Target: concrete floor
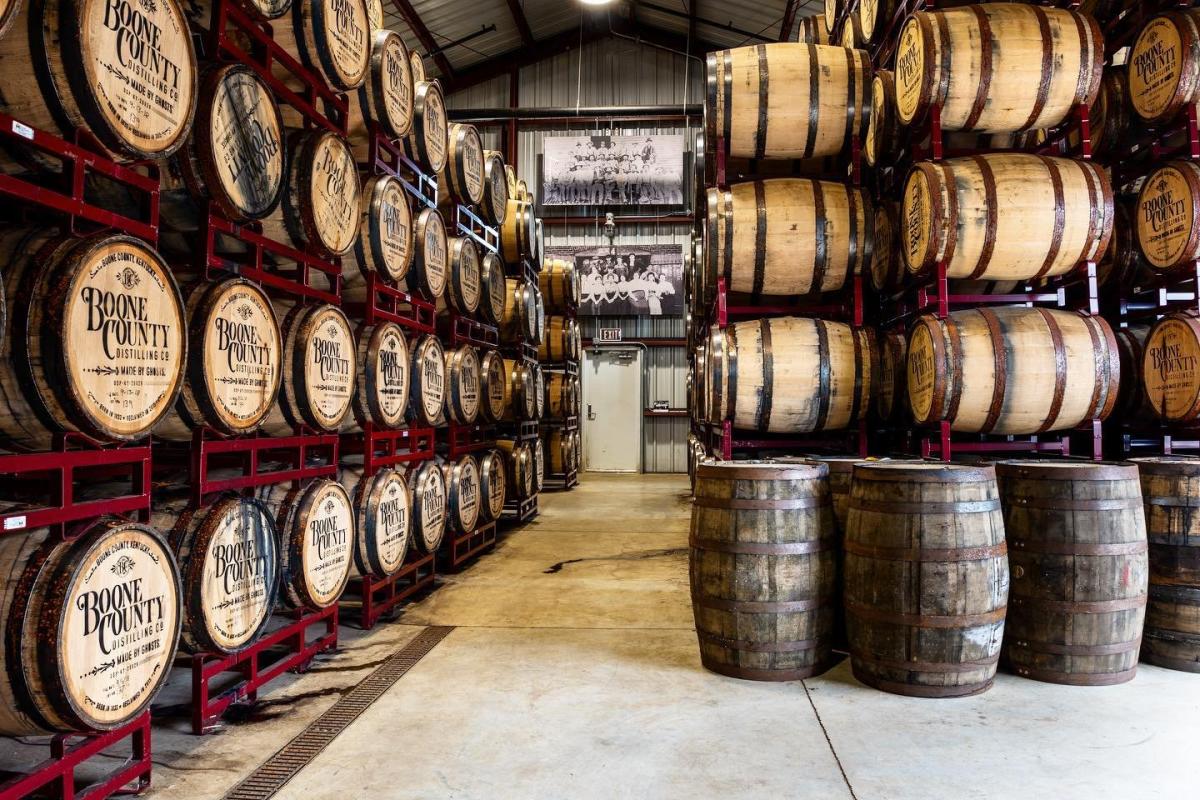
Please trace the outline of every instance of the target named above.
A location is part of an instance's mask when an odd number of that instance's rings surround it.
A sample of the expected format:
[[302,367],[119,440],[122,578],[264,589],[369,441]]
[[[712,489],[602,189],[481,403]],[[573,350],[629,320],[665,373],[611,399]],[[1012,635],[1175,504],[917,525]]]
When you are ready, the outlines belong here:
[[709,674],[699,666],[687,589],[687,483],[681,476],[590,476],[570,494],[545,495],[537,522],[506,537],[497,550],[369,635],[345,627],[343,649],[269,694],[261,710],[212,737],[192,737],[183,719],[157,726],[154,798],[218,798],[426,624],[451,625],[457,628],[285,788],[280,797],[313,800],[353,797],[416,798],[834,798],[935,800],[941,798],[1167,798],[1196,796],[1195,743],[1200,731],[1200,676],[1143,666],[1134,682],[1100,689],[1052,686],[1001,674],[990,693],[961,700],[908,699],[877,692],[857,684],[844,663],[820,678],[789,684],[756,684]]

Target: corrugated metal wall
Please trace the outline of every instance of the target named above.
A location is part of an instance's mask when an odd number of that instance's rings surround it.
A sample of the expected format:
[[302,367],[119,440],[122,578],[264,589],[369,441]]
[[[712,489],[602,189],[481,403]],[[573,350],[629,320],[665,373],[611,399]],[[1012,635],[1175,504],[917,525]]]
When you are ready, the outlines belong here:
[[[522,107],[571,109],[577,106],[680,105],[701,101],[704,69],[700,61],[619,38],[605,39],[520,70],[517,96]],[[689,177],[694,126],[639,124],[611,125],[601,120],[583,120],[557,128],[542,127],[519,130],[517,167],[519,175],[532,189],[539,185],[538,165],[544,137],[557,135],[683,133],[688,151],[685,163]],[[644,465],[647,472],[686,472],[685,446],[688,429],[687,418],[645,419]],[[653,407],[655,401],[667,401],[671,409],[685,409],[687,360],[683,347],[650,348],[646,361],[649,392],[647,407]],[[595,221],[586,225],[546,225],[544,239],[547,247],[609,244],[602,227],[605,214],[587,208],[549,209],[542,216],[567,213],[571,216],[593,216]],[[684,336],[683,318],[582,318],[584,337],[591,337],[597,327],[621,327],[626,338],[678,338]],[[677,244],[682,250],[691,239],[688,223],[619,225],[613,244]],[[449,108],[497,108],[509,106],[510,82],[506,75],[451,96],[448,101]],[[620,213],[643,216],[692,213],[692,209],[646,207],[624,210]],[[481,128],[488,148],[500,147],[500,128]],[[689,184],[685,196],[693,196]]]

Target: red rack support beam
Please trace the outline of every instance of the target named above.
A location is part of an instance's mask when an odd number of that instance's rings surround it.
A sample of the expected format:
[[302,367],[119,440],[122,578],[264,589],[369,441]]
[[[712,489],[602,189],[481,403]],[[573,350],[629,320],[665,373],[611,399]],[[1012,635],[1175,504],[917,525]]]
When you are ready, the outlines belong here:
[[[380,619],[398,605],[423,592],[434,589],[436,579],[435,554],[415,556],[411,550],[405,564],[393,575],[383,579],[366,576],[351,582],[349,591],[357,591],[360,599],[358,618],[363,630],[371,630]],[[343,595],[343,602],[348,598]]]
[[466,564],[485,552],[494,548],[497,542],[497,523],[494,521],[480,526],[468,533],[455,533],[447,535],[438,553],[439,563],[443,571],[454,572],[460,571]]
[[377,428],[368,421],[361,433],[344,434],[342,438],[342,455],[353,454],[362,454],[365,473],[369,476],[386,467],[419,462],[434,458],[434,428],[412,428],[390,429]]
[[[189,452],[192,481],[192,500],[199,505],[214,494],[225,491],[235,491],[262,486],[319,477],[335,477],[337,471],[339,438],[338,434],[309,434],[281,437],[257,436],[229,438],[212,438],[205,430],[197,430]],[[236,456],[242,475],[214,480],[210,478],[210,471],[216,466],[213,461],[223,456]],[[286,465],[281,469],[264,469],[264,454],[273,454],[271,461]]]

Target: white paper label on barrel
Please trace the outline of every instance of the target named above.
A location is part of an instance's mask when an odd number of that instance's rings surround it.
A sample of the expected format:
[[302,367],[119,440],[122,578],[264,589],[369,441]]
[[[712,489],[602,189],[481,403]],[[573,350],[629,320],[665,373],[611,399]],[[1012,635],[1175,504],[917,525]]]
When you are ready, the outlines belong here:
[[269,89],[249,71],[230,71],[221,82],[213,106],[208,134],[212,145],[214,165],[226,194],[246,216],[254,218],[264,214],[278,195],[284,172],[284,159],[278,115]]
[[400,475],[394,471],[388,471],[386,475],[385,482],[379,491],[374,523],[377,550],[380,563],[389,574],[400,568],[407,551],[410,528],[410,499],[406,485]]
[[187,22],[175,0],[84,0],[85,4],[80,15],[80,42],[64,42],[60,46],[82,48],[87,90],[93,97],[100,113],[121,139],[137,151],[152,153],[162,152],[174,146],[190,125],[196,97],[195,63]]
[[404,337],[398,326],[388,325],[380,332],[376,370],[375,390],[377,404],[384,417],[395,425],[402,425],[409,389],[409,368],[408,351]]
[[305,362],[304,378],[313,411],[328,430],[340,424],[350,406],[355,386],[355,353],[353,335],[344,316],[332,307],[326,307],[313,321],[313,333],[308,343],[308,355]]
[[350,570],[353,524],[353,512],[346,492],[339,484],[329,481],[321,486],[307,516],[302,553],[302,564],[305,584],[313,602],[322,607],[329,605],[340,596]]
[[380,197],[378,212],[380,216],[378,227],[381,251],[384,259],[383,267],[391,278],[398,281],[406,274],[411,258],[412,234],[412,219],[404,188],[398,180],[388,179],[384,184]]
[[361,189],[353,154],[340,137],[329,135],[322,137],[314,152],[314,165],[311,175],[311,198],[313,219],[321,244],[333,254],[343,254],[350,248],[357,233],[359,204]]
[[217,523],[204,560],[201,588],[201,606],[206,612],[206,627],[214,642],[229,650],[245,645],[253,637],[272,608],[275,598],[271,592],[278,563],[276,552],[275,530],[267,516],[253,503],[231,502]]
[[213,308],[213,315],[204,335],[203,348],[208,392],[221,416],[233,430],[242,429],[256,425],[269,410],[274,401],[280,378],[280,333],[268,300],[260,290],[245,284],[235,284],[225,291]]
[[445,401],[445,366],[440,347],[427,339],[422,343],[418,352],[420,358],[419,367],[421,375],[421,401],[427,419],[438,419]]
[[371,29],[367,18],[368,12],[365,0],[319,0],[321,11],[319,18],[324,21],[324,30],[317,32],[323,39],[330,60],[336,67],[338,75],[328,77],[335,78],[334,83],[341,82],[340,88],[355,88],[361,84],[369,66]]
[[85,715],[104,725],[121,721],[156,691],[174,653],[179,622],[177,575],[162,541],[138,528],[124,528],[104,535],[85,561],[81,562],[68,591],[61,627],[61,668],[65,692]]
[[162,263],[140,243],[119,239],[96,246],[76,276],[62,315],[67,342],[68,372],[67,378],[89,414],[104,428],[124,436],[133,436],[146,432],[170,406],[182,367],[184,324],[183,311],[176,288],[170,283]]
[[436,550],[444,536],[446,505],[446,493],[444,480],[439,469],[435,467],[428,471],[428,478],[417,486],[421,489],[419,497],[414,497],[414,502],[420,502],[422,518],[421,534],[427,553]]
[[410,126],[413,112],[413,83],[411,75],[411,66],[401,39],[397,36],[389,36],[383,51],[381,68],[383,111],[394,135],[398,136],[406,133]]
[[432,85],[426,95],[424,109],[424,122],[425,146],[429,154],[430,165],[440,165],[445,163],[447,144],[448,124],[441,92]]

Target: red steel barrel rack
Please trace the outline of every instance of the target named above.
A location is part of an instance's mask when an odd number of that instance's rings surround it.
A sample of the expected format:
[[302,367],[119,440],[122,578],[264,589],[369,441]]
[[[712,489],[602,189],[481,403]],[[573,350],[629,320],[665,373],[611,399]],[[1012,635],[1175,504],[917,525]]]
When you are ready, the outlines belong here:
[[[81,797],[93,800],[120,795],[141,794],[151,786],[152,758],[150,711],[146,711],[130,723],[108,732],[89,734],[57,734],[50,742],[50,756],[28,773],[10,778],[0,784],[0,800],[19,800],[32,797],[74,800]],[[79,767],[106,764],[104,774],[82,787],[77,786]],[[131,754],[115,767],[111,767],[113,755],[105,751],[129,743]]]
[[493,521],[477,526],[473,531],[447,535],[438,552],[439,565],[443,572],[458,572],[477,557],[494,548],[497,543],[497,522]]

